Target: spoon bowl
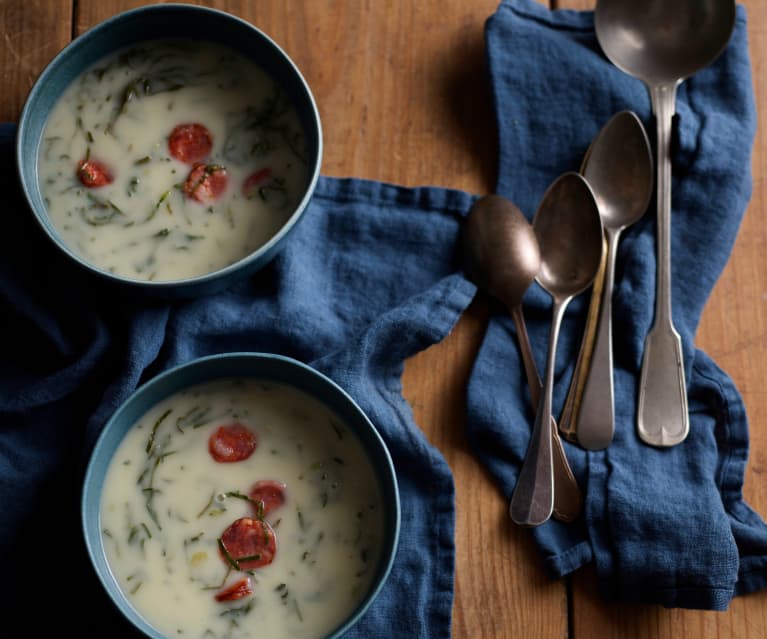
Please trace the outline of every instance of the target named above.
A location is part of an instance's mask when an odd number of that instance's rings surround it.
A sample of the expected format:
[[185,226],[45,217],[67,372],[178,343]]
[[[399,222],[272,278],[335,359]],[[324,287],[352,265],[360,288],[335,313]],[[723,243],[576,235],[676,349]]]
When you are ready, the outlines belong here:
[[650,143],[644,127],[636,114],[631,111],[621,111],[612,117],[599,133],[581,167],[581,173],[589,183],[594,193],[605,229],[623,229],[639,220],[647,210],[652,196],[654,183],[653,164]]
[[541,286],[555,298],[566,299],[579,294],[591,284],[598,268],[602,253],[602,224],[592,189],[579,174],[571,172],[563,175],[549,187],[535,215],[533,227],[541,249],[541,267],[536,279]]
[[511,499],[510,514],[513,521],[521,526],[537,526],[546,522],[554,510],[554,478],[551,423],[553,383],[558,336],[564,312],[571,299],[589,286],[598,271],[602,259],[603,245],[603,228],[597,204],[590,186],[583,177],[571,171],[556,179],[545,193],[533,220],[533,227],[541,249],[541,267],[536,280],[553,298],[553,317],[549,340],[543,388],[527,452]]
[[463,233],[464,265],[471,278],[481,288],[501,301],[510,309],[520,304],[525,293],[539,272],[541,262],[539,246],[531,225],[518,208],[509,199],[492,193],[477,200],[467,218]]
[[646,0],[639,11],[635,0],[600,0],[595,15],[595,27],[599,41],[606,54],[618,68],[649,83],[664,83],[675,82],[690,76],[713,61],[722,51],[728,42],[735,20],[735,3],[731,1],[711,0],[687,0],[670,2],[666,0]]
[[[514,321],[533,407],[538,406],[541,389],[541,383],[526,328],[522,308],[523,296],[540,270],[541,258],[538,242],[532,227],[521,211],[509,200],[502,196],[491,194],[478,199],[467,217],[462,236],[465,269],[470,278],[482,289],[505,304]],[[568,522],[574,520],[581,511],[582,495],[568,462],[556,425],[552,423],[554,478],[554,501],[553,514],[559,520]]]

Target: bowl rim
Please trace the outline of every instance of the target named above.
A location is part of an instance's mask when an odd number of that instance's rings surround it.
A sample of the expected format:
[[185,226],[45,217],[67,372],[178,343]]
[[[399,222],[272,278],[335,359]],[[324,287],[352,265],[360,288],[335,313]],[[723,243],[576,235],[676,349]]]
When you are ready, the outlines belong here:
[[[42,69],[26,96],[18,122],[15,146],[15,164],[17,176],[27,205],[37,223],[48,237],[69,258],[75,261],[80,267],[104,280],[150,292],[158,293],[188,289],[202,289],[209,288],[233,275],[267,263],[288,234],[293,230],[305,213],[314,194],[320,175],[324,149],[322,125],[318,106],[311,88],[295,62],[274,39],[252,23],[236,15],[219,9],[186,3],[172,2],[162,4],[144,5],[115,14],[96,24],[69,42]],[[222,268],[195,276],[169,280],[150,281],[114,274],[83,258],[70,248],[43,220],[48,211],[40,211],[33,203],[30,193],[38,185],[29,183],[22,169],[25,162],[23,149],[33,105],[51,77],[74,51],[86,46],[102,33],[138,16],[170,12],[179,10],[202,15],[211,15],[251,31],[287,65],[305,96],[310,117],[316,127],[317,141],[317,152],[310,165],[309,177],[303,197],[276,233],[254,251]],[[36,165],[33,173],[37,177]],[[39,150],[39,141],[35,159]]]
[[[373,604],[388,580],[398,551],[402,516],[397,474],[389,449],[380,432],[353,397],[330,377],[308,364],[288,356],[266,352],[237,351],[198,357],[167,369],[138,386],[113,412],[101,430],[89,455],[81,489],[80,510],[81,529],[90,563],[103,589],[122,616],[137,629],[153,639],[166,638],[134,608],[117,583],[104,553],[99,510],[96,535],[89,533],[93,526],[88,506],[94,502],[99,507],[103,482],[94,482],[98,477],[95,467],[102,449],[109,444],[107,440],[125,412],[130,410],[133,404],[142,402],[144,396],[171,379],[191,369],[203,369],[216,363],[233,364],[238,361],[266,364],[273,362],[296,371],[307,379],[311,379],[330,391],[354,416],[356,423],[362,424],[370,436],[380,458],[379,468],[384,470],[384,477],[380,476],[380,470],[375,473],[380,482],[391,483],[390,499],[386,503],[387,511],[392,510],[386,520],[387,542],[383,547],[378,569],[378,579],[372,583],[365,596],[345,619],[323,639],[337,639],[357,623]],[[234,377],[250,377],[254,379],[270,379],[256,373],[208,373],[199,381],[184,384],[178,389],[161,393],[162,397],[153,399],[142,412],[150,410],[152,406],[188,386]],[[306,393],[327,407],[326,400],[296,384],[279,379],[277,382]],[[107,458],[106,469],[116,449],[130,428],[126,426],[117,444]],[[369,448],[362,445],[368,454]]]

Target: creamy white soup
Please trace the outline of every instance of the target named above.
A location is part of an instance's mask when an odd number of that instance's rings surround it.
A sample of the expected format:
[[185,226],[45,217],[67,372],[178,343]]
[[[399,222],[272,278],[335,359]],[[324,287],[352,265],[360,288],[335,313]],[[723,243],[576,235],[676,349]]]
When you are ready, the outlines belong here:
[[353,611],[368,591],[380,556],[383,516],[380,490],[359,440],[335,415],[315,399],[294,388],[253,379],[228,379],[201,384],[167,398],[147,412],[126,435],[113,457],[103,487],[100,522],[108,563],[120,588],[147,622],[168,637],[221,638],[316,638],[326,636]]
[[40,188],[51,221],[62,241],[77,255],[102,270],[133,279],[153,281],[178,280],[216,271],[245,257],[268,241],[285,223],[305,193],[307,176],[306,141],[297,113],[277,84],[259,66],[228,49],[208,43],[181,41],[151,41],[120,52],[93,65],[66,90],[50,114],[39,150],[38,167]]

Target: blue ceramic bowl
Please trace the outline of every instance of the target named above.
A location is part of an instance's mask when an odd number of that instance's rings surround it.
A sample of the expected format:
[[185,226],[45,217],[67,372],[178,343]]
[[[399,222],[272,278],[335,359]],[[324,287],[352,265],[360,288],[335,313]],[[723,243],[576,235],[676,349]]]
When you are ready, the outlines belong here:
[[385,444],[374,426],[350,396],[331,380],[314,369],[293,359],[277,355],[257,353],[232,353],[201,358],[162,373],[138,389],[115,413],[103,430],[95,446],[86,472],[81,508],[81,514],[86,546],[97,575],[112,600],[127,619],[148,636],[157,639],[166,639],[133,608],[119,587],[109,567],[104,549],[100,513],[101,492],[109,464],[125,433],[154,405],[171,395],[193,385],[222,378],[252,378],[269,380],[296,388],[317,399],[334,412],[358,438],[366,452],[380,486],[384,504],[384,524],[382,553],[369,590],[357,608],[327,638],[339,637],[359,620],[379,593],[389,575],[397,549],[400,524],[400,503],[395,472],[391,458]]
[[[313,95],[299,70],[283,50],[265,34],[247,22],[222,11],[185,4],[166,4],[142,7],[119,14],[94,27],[73,41],[54,58],[37,79],[26,101],[19,123],[16,154],[22,189],[34,215],[44,231],[63,252],[86,270],[110,282],[164,297],[185,297],[211,293],[227,287],[237,279],[261,268],[277,253],[306,210],[319,176],[322,152],[322,138],[319,114]],[[271,239],[257,250],[234,264],[212,273],[181,280],[150,282],[117,276],[94,266],[73,252],[60,238],[49,219],[38,182],[37,158],[48,116],[65,89],[84,71],[101,58],[138,42],[164,38],[181,38],[201,40],[227,46],[255,62],[280,84],[298,112],[307,141],[307,178],[303,198],[287,221]]]

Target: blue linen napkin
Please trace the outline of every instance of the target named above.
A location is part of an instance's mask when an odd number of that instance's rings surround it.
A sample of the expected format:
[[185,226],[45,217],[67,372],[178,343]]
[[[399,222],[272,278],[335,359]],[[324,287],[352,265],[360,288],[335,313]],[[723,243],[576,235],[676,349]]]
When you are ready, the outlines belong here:
[[[614,319],[616,427],[615,441],[604,451],[588,452],[566,442],[567,454],[580,485],[586,492],[584,516],[572,526],[552,521],[533,531],[548,571],[556,578],[594,561],[602,594],[607,598],[693,608],[726,609],[733,595],[749,592],[767,585],[767,526],[742,500],[742,485],[748,450],[748,426],[743,402],[731,379],[706,354],[694,348],[693,339],[703,307],[731,251],[751,190],[750,155],[756,126],[744,8],[738,7],[735,31],[726,50],[714,64],[684,82],[679,89],[673,157],[672,216],[672,293],[674,321],[683,341],[691,423],[690,435],[682,445],[663,450],[643,445],[636,435],[636,401],[644,341],[653,319],[655,286],[655,202],[641,221],[624,233],[619,250],[613,303]],[[648,94],[641,82],[617,70],[604,56],[595,37],[592,12],[550,11],[531,0],[505,1],[486,24],[488,59],[499,127],[500,153],[498,191],[512,199],[531,217],[546,186],[562,172],[577,169],[591,140],[616,111],[632,109],[642,118],[652,141],[656,137]],[[532,416],[512,323],[500,308],[492,317],[472,374],[468,395],[470,441],[510,498],[528,441]],[[569,307],[558,352],[554,402],[555,415],[561,410],[580,342],[589,295],[583,295]],[[536,284],[524,299],[528,328],[542,372],[551,315],[550,299]]]
[[141,383],[160,371],[203,355],[232,351],[276,352],[308,362],[334,379],[357,400],[384,437],[396,466],[402,505],[401,537],[395,565],[382,593],[360,623],[345,635],[351,638],[392,637],[449,638],[453,595],[454,543],[454,490],[449,467],[414,424],[411,409],[402,396],[400,379],[405,359],[445,337],[470,301],[476,288],[459,274],[456,245],[460,220],[472,203],[472,195],[438,188],[407,189],[376,182],[322,178],[308,212],[282,252],[264,271],[215,296],[175,303],[125,298],[104,290],[57,254],[28,214],[16,185],[12,151],[13,126],[1,125],[0,136],[0,186],[5,197],[5,228],[0,240],[0,307],[5,328],[0,335],[0,502],[4,510],[0,526],[0,617],[34,624],[37,630],[95,628],[108,630],[111,637],[136,636],[102,592],[84,550],[79,523],[79,502],[83,469],[99,431],[120,403]]

